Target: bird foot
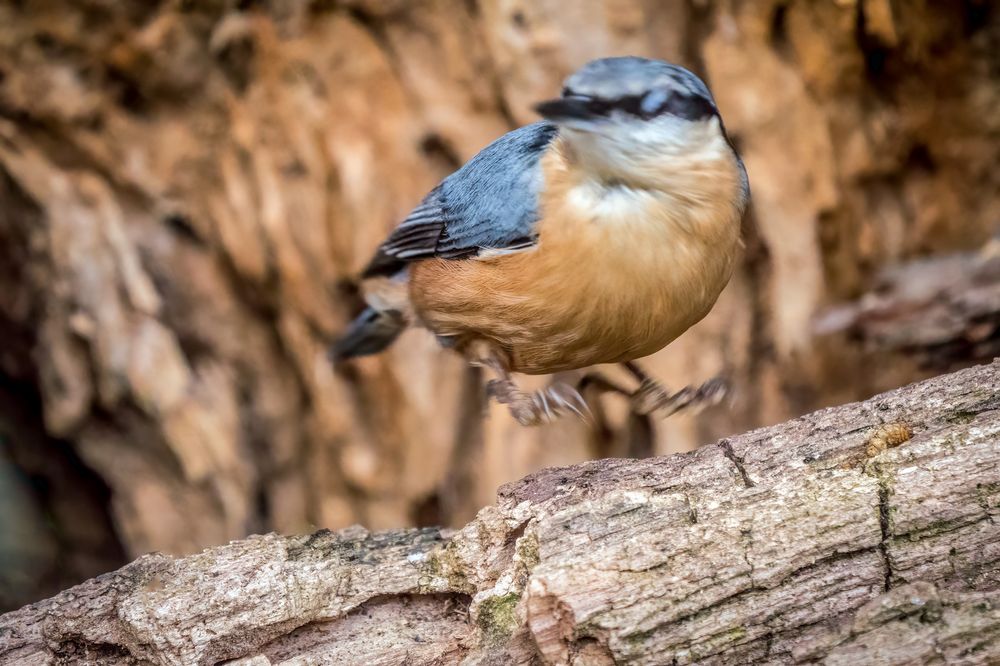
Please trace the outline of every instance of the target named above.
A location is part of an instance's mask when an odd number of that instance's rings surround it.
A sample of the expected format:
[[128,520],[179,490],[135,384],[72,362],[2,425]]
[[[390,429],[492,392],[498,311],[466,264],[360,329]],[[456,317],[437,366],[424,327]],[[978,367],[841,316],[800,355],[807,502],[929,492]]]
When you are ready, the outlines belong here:
[[487,395],[495,398],[499,403],[508,405],[510,413],[521,425],[528,426],[540,425],[552,422],[568,411],[588,422],[592,420],[592,414],[587,404],[578,390],[564,383],[557,383],[535,392],[524,392],[510,379],[497,379],[487,382]]
[[664,418],[682,410],[688,410],[696,413],[707,407],[721,403],[729,393],[729,387],[726,381],[720,378],[714,378],[697,387],[688,386],[674,393],[670,392],[656,381],[646,377],[641,382],[639,387],[631,396],[632,409],[636,414],[647,415],[657,412]]

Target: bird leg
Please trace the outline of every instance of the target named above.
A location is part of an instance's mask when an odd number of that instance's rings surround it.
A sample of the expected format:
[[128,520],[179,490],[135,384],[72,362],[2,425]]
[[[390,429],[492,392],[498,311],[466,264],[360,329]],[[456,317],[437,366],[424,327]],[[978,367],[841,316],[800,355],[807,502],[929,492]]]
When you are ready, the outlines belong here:
[[488,381],[486,387],[487,395],[496,399],[499,403],[508,405],[510,413],[521,425],[530,426],[545,424],[553,421],[566,412],[572,412],[586,421],[591,421],[590,409],[577,389],[565,383],[555,383],[543,389],[533,392],[525,392],[514,382],[505,366],[494,358],[482,362],[497,374],[497,378]]
[[[632,391],[597,371],[591,371],[584,375],[577,384],[577,388],[593,407],[595,435],[594,444],[595,457],[609,457],[612,453],[612,448],[619,438],[608,422],[600,397],[608,393],[615,393],[631,400]],[[647,414],[640,414],[631,409],[625,429],[626,455],[632,458],[649,458],[653,453],[654,431],[651,417]]]
[[634,412],[645,415],[657,412],[666,417],[682,410],[700,411],[706,407],[718,404],[725,398],[729,391],[727,383],[722,378],[714,378],[697,387],[687,386],[676,392],[672,393],[647,374],[635,362],[625,362],[624,366],[640,383],[639,388],[631,394],[630,398]]
[[626,397],[631,397],[632,393],[623,387],[598,372],[589,372],[582,377],[578,382],[576,388],[582,395],[587,390],[592,388],[600,394],[612,392],[620,394]]

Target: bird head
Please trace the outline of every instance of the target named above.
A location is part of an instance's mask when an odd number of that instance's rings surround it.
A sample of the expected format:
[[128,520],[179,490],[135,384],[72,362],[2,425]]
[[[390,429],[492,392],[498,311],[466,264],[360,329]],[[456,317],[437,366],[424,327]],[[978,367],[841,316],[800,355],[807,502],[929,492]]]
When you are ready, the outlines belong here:
[[566,79],[561,97],[538,104],[534,110],[558,126],[573,152],[585,165],[608,172],[613,176],[628,176],[629,171],[656,169],[672,159],[704,155],[712,151],[728,151],[728,144],[714,99],[703,81],[687,69],[662,61],[633,57],[615,57],[591,61]]

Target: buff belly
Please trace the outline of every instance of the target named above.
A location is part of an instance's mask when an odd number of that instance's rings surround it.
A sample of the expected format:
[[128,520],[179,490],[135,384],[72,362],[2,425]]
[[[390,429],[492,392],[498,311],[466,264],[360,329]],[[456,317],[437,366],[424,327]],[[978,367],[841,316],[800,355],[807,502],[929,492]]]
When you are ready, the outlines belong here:
[[478,348],[472,343],[484,342],[505,361],[511,371],[533,374],[551,373],[602,363],[626,361],[648,355],[664,347],[707,313],[719,292],[681,304],[673,304],[663,293],[645,301],[637,294],[613,294],[566,274],[563,285],[555,285],[555,275],[549,274],[549,280],[528,284],[524,278],[530,274],[518,261],[496,260],[485,266],[477,262],[450,262],[436,260],[420,263],[413,272],[412,284],[416,285],[412,297],[417,315],[426,326],[439,335],[454,339],[461,350]]
[[541,374],[639,358],[658,351],[703,317],[711,308],[730,277],[736,252],[736,232],[724,243],[711,246],[679,235],[670,226],[632,225],[625,228],[598,224],[579,234],[542,234],[538,248],[520,253],[473,260],[427,260],[411,266],[410,297],[418,318],[435,333],[454,338],[459,347],[471,348],[473,342],[486,342],[517,372]]

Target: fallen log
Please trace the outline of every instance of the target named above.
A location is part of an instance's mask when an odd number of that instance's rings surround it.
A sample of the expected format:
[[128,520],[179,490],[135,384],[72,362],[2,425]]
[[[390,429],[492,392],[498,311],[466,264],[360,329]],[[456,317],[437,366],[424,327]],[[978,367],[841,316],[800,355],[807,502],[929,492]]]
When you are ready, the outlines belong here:
[[609,459],[538,473],[500,489],[497,506],[486,508],[463,530],[411,529],[375,533],[359,528],[297,536],[259,535],[184,558],[147,554],[130,565],[0,618],[0,663],[205,664],[229,660],[246,665],[321,663],[394,664],[432,663],[518,664],[965,663],[997,663],[1000,653],[1000,364],[996,361],[721,441],[690,454],[640,460]]

